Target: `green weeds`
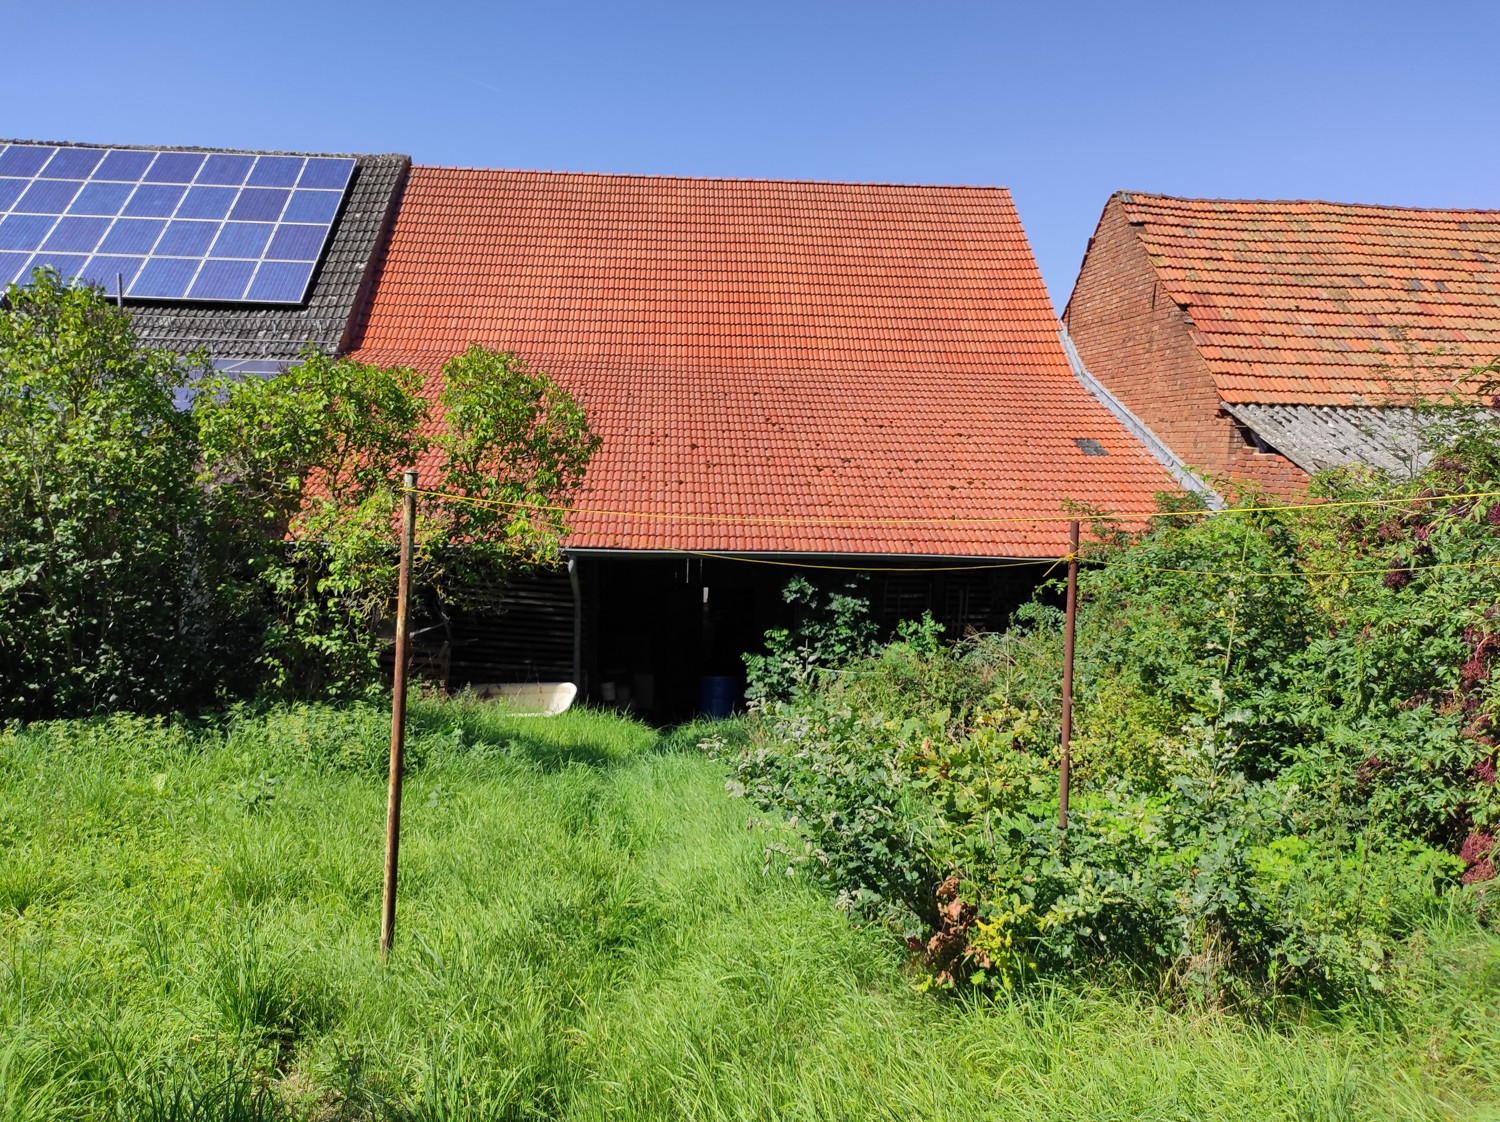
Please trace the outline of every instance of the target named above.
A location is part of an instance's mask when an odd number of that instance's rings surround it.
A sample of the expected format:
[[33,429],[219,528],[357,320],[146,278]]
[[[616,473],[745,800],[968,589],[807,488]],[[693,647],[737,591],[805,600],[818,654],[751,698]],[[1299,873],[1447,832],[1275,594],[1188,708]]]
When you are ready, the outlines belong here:
[[[1491,423],[1467,434],[1413,479],[1349,469],[1316,477],[1313,490],[1330,503],[1279,507],[1250,492],[1239,497],[1248,510],[1206,519],[1164,515],[1134,534],[1097,520],[1080,578],[1071,807],[1066,831],[1059,824],[1061,613],[1041,596],[1019,610],[1007,631],[942,646],[929,619],[869,655],[851,648],[761,699],[745,740],[717,752],[734,768],[731,785],[786,827],[766,847],[773,864],[809,872],[858,915],[883,920],[922,950],[933,984],[1008,988],[1033,979],[1131,967],[1181,1000],[1256,1006],[1289,994],[1330,1005],[1399,988],[1402,947],[1434,911],[1463,902],[1478,927],[1493,904],[1499,792],[1500,694],[1500,431]],[[797,577],[789,591],[811,595]]]
[[1292,1006],[1261,1019],[1168,1009],[1135,986],[1038,986],[1013,996],[962,1001],[915,992],[903,945],[877,930],[859,928],[808,880],[763,867],[769,833],[723,795],[724,769],[695,750],[704,728],[665,734],[590,711],[545,721],[510,718],[486,704],[420,703],[413,712],[396,949],[384,968],[375,958],[384,820],[383,712],[358,706],[249,712],[195,728],[125,718],[0,732],[0,867],[14,905],[0,912],[0,1120],[694,1119],[1127,1118],[1475,1118],[1495,1109],[1500,944],[1457,916],[1431,915],[1416,928],[1400,964],[1411,998],[1316,1014]]

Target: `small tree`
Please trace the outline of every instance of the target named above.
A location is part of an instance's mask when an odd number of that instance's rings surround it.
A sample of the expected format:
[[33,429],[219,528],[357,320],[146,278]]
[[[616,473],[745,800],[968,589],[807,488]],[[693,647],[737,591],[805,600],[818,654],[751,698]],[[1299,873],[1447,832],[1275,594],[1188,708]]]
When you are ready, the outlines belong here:
[[765,633],[766,654],[749,653],[744,656],[747,674],[747,699],[754,704],[789,700],[821,670],[836,669],[871,653],[877,646],[877,631],[862,576],[849,577],[838,590],[822,592],[800,573],[789,579],[781,595],[794,614],[792,629],[775,628]]
[[377,656],[371,630],[392,594],[397,574],[391,536],[401,468],[414,462],[426,444],[420,432],[428,413],[416,371],[406,368],[386,369],[308,349],[299,363],[275,378],[238,379],[221,373],[199,383],[194,406],[202,450],[201,480],[222,555],[238,558],[237,590],[257,616],[261,685],[277,695],[319,696],[359,690],[371,683]]
[[423,435],[431,417],[419,374],[408,368],[387,369],[308,351],[299,365],[274,379],[240,381],[223,376],[208,382],[197,397],[207,487],[221,524],[235,527],[275,610],[265,626],[261,657],[268,685],[277,692],[311,696],[356,690],[373,683],[377,654],[372,628],[388,613],[395,594],[397,558],[392,546],[401,471],[426,457],[437,462],[436,477],[426,482],[415,567],[420,585],[449,603],[463,604],[480,589],[491,590],[519,566],[553,561],[565,527],[560,504],[578,484],[599,441],[588,429],[583,410],[565,390],[511,353],[472,348],[444,364],[437,396],[443,424],[435,439]]
[[44,271],[26,288],[9,287],[0,319],[0,716],[168,707],[195,691],[216,659],[203,646],[212,609],[205,594],[202,545],[202,493],[194,486],[195,437],[191,418],[174,408],[174,395],[191,375],[197,358],[140,348],[126,318],[93,291],[67,287],[54,272]]

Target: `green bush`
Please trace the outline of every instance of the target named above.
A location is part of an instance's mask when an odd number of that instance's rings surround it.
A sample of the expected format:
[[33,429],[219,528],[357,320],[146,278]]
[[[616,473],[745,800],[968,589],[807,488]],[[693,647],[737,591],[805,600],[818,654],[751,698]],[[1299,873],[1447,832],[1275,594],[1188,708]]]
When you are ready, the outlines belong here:
[[[1470,431],[1428,471],[1405,483],[1364,472],[1330,474],[1315,481],[1328,506],[1215,517],[1168,515],[1137,534],[1100,524],[1080,581],[1073,793],[1069,829],[1056,825],[1061,614],[1039,602],[1022,609],[1007,632],[943,648],[911,633],[875,654],[814,678],[787,700],[760,706],[745,744],[716,747],[733,765],[732,790],[785,813],[785,832],[768,855],[824,880],[848,907],[903,929],[939,984],[1011,985],[1030,974],[1131,965],[1177,991],[1219,1000],[1251,1000],[1289,989],[1331,1000],[1384,990],[1400,943],[1444,895],[1493,875],[1493,832],[1500,806],[1495,785],[1494,666],[1500,644],[1500,500],[1500,443],[1492,432]],[[1270,506],[1264,495],[1242,494],[1240,505]],[[1389,496],[1430,501],[1363,505]]]
[[853,577],[834,590],[821,590],[801,574],[792,577],[783,588],[783,599],[794,614],[793,627],[768,630],[765,637],[766,653],[746,654],[747,700],[753,703],[790,698],[821,673],[842,666],[871,652],[876,646],[876,627],[869,613],[869,605],[860,577]]
[[41,273],[29,289],[10,288],[0,320],[0,716],[117,709],[162,710],[197,691],[229,662],[215,639],[213,594],[216,560],[203,535],[202,498],[194,484],[196,445],[190,417],[174,408],[174,393],[194,371],[195,359],[139,348],[127,322],[93,293],[64,287],[54,274]]

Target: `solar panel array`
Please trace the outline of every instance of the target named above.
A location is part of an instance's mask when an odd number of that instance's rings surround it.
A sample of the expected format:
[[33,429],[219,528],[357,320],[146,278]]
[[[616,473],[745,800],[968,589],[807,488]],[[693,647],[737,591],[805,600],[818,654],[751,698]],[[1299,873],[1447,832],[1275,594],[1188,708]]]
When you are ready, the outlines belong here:
[[8,144],[0,148],[0,284],[26,281],[37,266],[51,266],[66,278],[78,278],[134,298],[300,304],[323,251],[355,166],[354,159],[341,158]]

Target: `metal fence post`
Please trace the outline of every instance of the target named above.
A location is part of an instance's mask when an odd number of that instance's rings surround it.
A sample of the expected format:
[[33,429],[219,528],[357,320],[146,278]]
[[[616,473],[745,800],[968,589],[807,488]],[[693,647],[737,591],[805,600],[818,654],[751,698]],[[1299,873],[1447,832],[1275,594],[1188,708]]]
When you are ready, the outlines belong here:
[[1079,521],[1075,520],[1070,523],[1070,550],[1068,562],[1062,685],[1062,718],[1060,744],[1060,796],[1058,821],[1061,829],[1066,830],[1068,826],[1071,762],[1070,757],[1070,745],[1072,726],[1073,680],[1077,598],[1078,558],[1080,535]]
[[402,780],[404,765],[404,738],[406,719],[406,690],[411,573],[416,511],[417,471],[406,471],[404,477],[400,560],[394,662],[388,805],[382,923],[380,938],[380,957],[383,962],[388,955],[393,939],[395,922]]

